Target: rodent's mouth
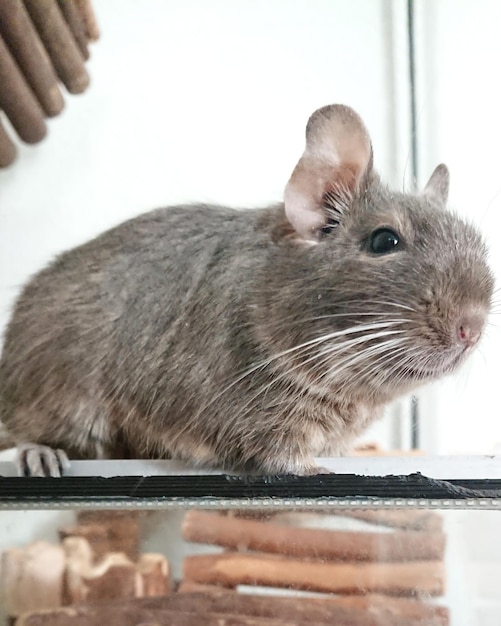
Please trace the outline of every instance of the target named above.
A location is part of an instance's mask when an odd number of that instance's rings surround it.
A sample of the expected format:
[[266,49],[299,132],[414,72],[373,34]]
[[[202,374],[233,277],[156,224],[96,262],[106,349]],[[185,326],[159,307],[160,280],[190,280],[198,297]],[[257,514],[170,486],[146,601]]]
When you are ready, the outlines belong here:
[[415,365],[410,364],[405,366],[402,373],[410,379],[415,380],[430,380],[438,378],[451,373],[457,369],[471,351],[471,348],[464,348],[459,351],[447,352],[442,355],[438,358],[430,358],[426,363]]

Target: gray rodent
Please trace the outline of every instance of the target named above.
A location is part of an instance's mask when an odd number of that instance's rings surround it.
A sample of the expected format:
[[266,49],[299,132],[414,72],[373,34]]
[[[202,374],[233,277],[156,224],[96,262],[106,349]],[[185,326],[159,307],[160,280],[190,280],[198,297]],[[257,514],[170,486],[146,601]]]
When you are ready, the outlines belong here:
[[288,182],[283,203],[263,209],[241,210],[201,205],[159,209],[130,220],[62,255],[28,282],[17,303],[6,333],[0,368],[0,419],[20,447],[22,472],[37,475],[59,475],[66,459],[99,457],[178,458],[197,465],[234,471],[307,474],[316,472],[314,456],[343,454],[365,427],[379,417],[388,402],[420,385],[453,371],[471,351],[482,334],[493,291],[493,279],[486,260],[486,248],[476,229],[445,209],[449,177],[446,167],[439,164],[422,194],[411,195],[388,190],[374,171],[371,142],[361,118],[347,106],[331,105],[317,110],[307,122],[305,151]]

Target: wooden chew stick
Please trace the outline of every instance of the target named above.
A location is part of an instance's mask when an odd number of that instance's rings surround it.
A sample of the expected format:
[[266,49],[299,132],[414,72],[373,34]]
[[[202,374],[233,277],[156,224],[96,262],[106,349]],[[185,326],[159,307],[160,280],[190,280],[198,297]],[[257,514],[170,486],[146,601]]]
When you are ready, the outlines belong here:
[[58,85],[57,77],[48,55],[36,31],[23,3],[18,0],[0,0],[0,31],[17,63],[47,116],[56,116],[64,107],[64,100]]
[[83,57],[63,17],[56,0],[23,0],[49,54],[57,74],[69,92],[73,94],[82,93],[89,84],[89,77],[84,65]]
[[[283,602],[289,601],[299,611],[309,612],[313,608],[323,604],[333,607],[357,608],[372,614],[390,613],[392,615],[417,620],[426,625],[447,626],[449,622],[449,613],[447,608],[443,606],[424,602],[414,599],[393,597],[382,594],[371,593],[361,596],[350,595],[345,596],[299,597],[292,595],[282,598],[281,596],[269,595],[270,601],[279,600]],[[259,590],[254,594],[241,594],[232,589],[224,589],[215,585],[204,585],[183,580],[176,591],[180,594],[189,594],[198,593],[211,594],[217,598],[224,598],[228,596],[228,603],[241,612],[245,611],[240,599],[244,597],[246,603],[248,598],[259,598]]]
[[[398,615],[380,606],[368,611],[366,607],[344,606],[335,600],[312,597],[299,597],[291,595],[286,597],[266,594],[242,594],[227,590],[220,590],[214,593],[202,593],[172,594],[166,597],[147,598],[136,601],[137,605],[150,608],[163,608],[171,610],[190,610],[199,614],[212,613],[228,614],[232,613],[257,617],[277,618],[291,620],[310,620],[311,624],[327,623],[356,625],[360,624],[388,626],[395,624],[409,626],[416,624],[431,626],[448,626],[448,611],[442,607],[436,607],[442,610],[424,614],[431,619],[425,622],[416,621],[414,617]],[[417,603],[417,602],[406,599],[401,601]],[[416,618],[421,621],[421,614]]]
[[449,612],[446,607],[419,601],[414,599],[404,598],[396,598],[381,594],[368,594],[361,596],[345,596],[330,600],[327,602],[334,602],[341,606],[348,608],[359,608],[371,612],[386,611],[394,615],[416,620],[424,625],[448,626],[449,622]]
[[217,584],[228,587],[244,584],[291,588],[332,593],[351,594],[360,594],[370,592],[380,592],[392,595],[442,595],[444,590],[444,567],[442,562],[431,561],[408,563],[329,563],[297,560],[269,555],[258,555],[227,552],[222,554],[189,556],[185,558],[183,568],[185,580],[205,584]]
[[99,29],[95,15],[90,0],[75,0],[77,8],[78,8],[82,16],[85,25],[86,35],[90,41],[95,41],[99,39],[100,35]]
[[[396,598],[375,594],[369,594],[365,596],[326,597],[299,597],[291,595],[286,597],[280,596],[252,594],[240,594],[230,590],[223,590],[213,587],[211,604],[207,602],[207,610],[216,611],[227,610],[229,606],[236,612],[244,614],[285,616],[292,615],[296,617],[309,616],[313,621],[336,617],[336,613],[341,614],[341,607],[353,609],[359,609],[368,614],[380,616],[392,616],[420,621],[427,626],[447,626],[449,622],[447,608],[438,605],[426,604],[416,600],[405,598]],[[200,599],[199,601],[199,610],[204,610]],[[200,594],[193,594],[189,597],[195,597]]]
[[65,19],[69,27],[84,59],[89,59],[89,52],[87,42],[87,38],[86,29],[83,17],[74,0],[58,0],[58,4]]
[[[88,605],[89,606],[68,607],[54,611],[25,614],[16,621],[16,626],[95,626],[101,624],[112,626],[196,626],[202,625],[207,626],[311,626],[310,621],[286,621],[277,619],[259,618],[235,615],[213,614],[206,614],[202,615],[187,611],[183,612],[145,609],[128,606]],[[368,622],[360,625],[356,622],[350,622],[350,626],[369,626]]]
[[0,36],[0,107],[4,112],[21,139],[28,143],[36,143],[45,137],[47,130],[42,109],[34,96],[1,35]]
[[390,533],[337,531],[307,528],[298,528],[266,522],[230,517],[203,511],[190,511],[185,516],[182,529],[184,538],[189,541],[219,545],[226,548],[252,550],[302,557],[321,558],[334,560],[379,561],[441,560],[444,556],[445,544],[445,535],[441,533],[430,533],[406,531]]
[[[50,614],[40,615],[24,616],[15,626],[69,626],[74,623],[80,626],[90,626],[106,621],[108,626],[125,626],[148,622],[181,626],[215,625],[220,626],[282,625],[293,626],[329,625],[344,626],[433,626],[443,626],[444,622],[431,620],[424,622],[409,618],[397,617],[384,610],[377,613],[369,613],[361,609],[340,607],[321,600],[289,597],[282,598],[265,595],[224,594],[173,594],[162,597],[116,602],[97,605],[84,605],[71,607],[71,612],[57,611]],[[137,621],[128,621],[132,615]]]
[[17,155],[17,150],[15,144],[11,140],[6,131],[0,119],[0,168],[6,167],[12,163],[15,159]]

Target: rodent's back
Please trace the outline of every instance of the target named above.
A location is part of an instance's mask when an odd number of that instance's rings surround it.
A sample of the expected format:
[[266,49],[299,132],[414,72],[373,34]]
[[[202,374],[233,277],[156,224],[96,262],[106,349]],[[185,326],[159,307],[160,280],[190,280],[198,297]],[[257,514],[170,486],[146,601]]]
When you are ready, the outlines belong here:
[[[11,423],[11,409],[38,405],[44,424],[32,419],[12,424],[13,430],[32,431],[34,439],[43,430],[57,429],[56,438],[64,434],[64,419],[69,438],[80,420],[83,429],[95,420],[95,438],[104,440],[116,437],[128,412],[144,412],[147,416],[163,411],[167,420],[174,393],[181,397],[200,396],[204,385],[204,373],[212,378],[219,367],[223,378],[229,376],[228,367],[239,366],[228,362],[228,320],[241,320],[240,343],[248,345],[247,295],[269,243],[269,230],[261,227],[263,210],[244,211],[199,205],[156,210],[124,223],[83,245],[63,254],[30,281],[22,292],[7,330],[0,368],[1,419],[8,427]],[[82,398],[95,398],[96,408],[91,407],[74,418]],[[62,413],[64,418],[50,423],[51,416]],[[86,448],[82,441],[76,436],[77,448]],[[145,445],[138,441],[137,456]]]

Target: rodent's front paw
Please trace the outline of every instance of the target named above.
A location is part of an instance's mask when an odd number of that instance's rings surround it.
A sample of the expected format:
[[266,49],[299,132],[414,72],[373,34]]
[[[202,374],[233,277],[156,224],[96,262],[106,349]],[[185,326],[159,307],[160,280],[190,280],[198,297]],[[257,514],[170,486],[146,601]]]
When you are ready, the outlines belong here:
[[311,465],[304,469],[304,471],[298,472],[298,475],[306,476],[310,476],[322,474],[331,474],[334,472],[322,466]]
[[19,476],[44,477],[61,477],[65,471],[69,468],[70,464],[69,460],[65,452],[61,449],[53,449],[47,446],[36,444],[28,443],[17,446],[17,467]]
[[302,476],[311,476],[325,474],[332,474],[333,472],[325,467],[316,465],[313,461],[306,463],[300,463],[293,465],[287,467],[286,469],[282,468],[274,470],[274,469],[269,470],[265,473],[273,474],[275,473],[280,474]]

